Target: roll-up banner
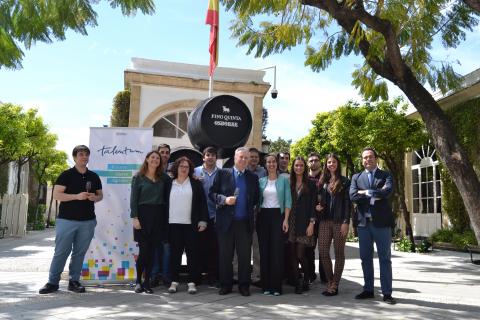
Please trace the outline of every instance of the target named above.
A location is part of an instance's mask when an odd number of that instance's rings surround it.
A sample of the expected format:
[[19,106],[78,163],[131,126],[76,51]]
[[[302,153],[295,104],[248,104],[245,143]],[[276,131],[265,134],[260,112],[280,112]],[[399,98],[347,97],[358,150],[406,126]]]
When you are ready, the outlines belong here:
[[130,216],[130,200],[131,180],[142,164],[147,153],[152,150],[153,128],[90,128],[90,135],[89,146],[91,153],[88,168],[99,175],[102,182],[103,200],[95,204],[95,209],[97,224],[94,237],[86,254],[82,268],[81,277],[88,283],[112,283],[129,282],[135,279],[135,260],[138,253],[137,245],[133,240],[132,222]]

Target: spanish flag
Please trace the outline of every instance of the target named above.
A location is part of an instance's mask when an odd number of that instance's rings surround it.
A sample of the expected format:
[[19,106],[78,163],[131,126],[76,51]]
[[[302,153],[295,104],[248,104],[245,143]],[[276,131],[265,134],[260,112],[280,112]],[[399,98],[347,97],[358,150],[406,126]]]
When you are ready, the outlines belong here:
[[218,51],[219,15],[219,0],[209,0],[208,9],[206,19],[206,24],[209,24],[211,26],[210,33],[209,49],[210,55],[210,62],[209,75],[213,76],[214,71],[218,63]]

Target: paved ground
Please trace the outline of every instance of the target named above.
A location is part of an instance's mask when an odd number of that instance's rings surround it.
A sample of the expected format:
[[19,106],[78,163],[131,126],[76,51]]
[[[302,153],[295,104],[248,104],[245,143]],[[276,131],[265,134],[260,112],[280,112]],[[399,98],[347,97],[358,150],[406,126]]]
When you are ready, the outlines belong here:
[[[361,291],[362,277],[356,244],[347,244],[347,259],[338,297],[322,297],[323,286],[319,283],[314,284],[311,291],[302,295],[295,295],[292,287],[285,287],[283,295],[279,297],[263,296],[258,288],[253,288],[251,297],[242,297],[236,292],[226,296],[219,296],[216,290],[202,285],[197,295],[187,295],[185,285],[178,294],[167,294],[164,287],[159,287],[153,295],[135,294],[130,286],[92,287],[84,294],[76,294],[66,291],[66,281],[61,281],[61,291],[50,295],[38,295],[38,290],[47,280],[48,268],[53,251],[54,231],[31,232],[24,239],[0,239],[0,319],[150,319],[319,319],[450,319],[478,319],[480,314],[480,267],[470,263],[467,254],[447,251],[437,251],[427,254],[417,254],[393,252],[394,294],[399,303],[393,306],[383,303],[378,292],[375,300],[357,301],[352,298]],[[380,285],[377,276],[376,285]]]

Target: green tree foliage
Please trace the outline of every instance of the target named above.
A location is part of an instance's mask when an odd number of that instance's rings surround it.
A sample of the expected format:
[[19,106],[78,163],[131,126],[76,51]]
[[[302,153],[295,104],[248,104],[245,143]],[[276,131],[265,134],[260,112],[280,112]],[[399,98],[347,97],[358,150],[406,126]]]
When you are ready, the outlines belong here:
[[[92,7],[101,0],[1,0],[0,5],[0,68],[3,66],[10,69],[17,69],[22,67],[21,63],[24,56],[24,49],[30,49],[33,44],[38,41],[48,43],[58,40],[65,40],[67,31],[72,30],[83,35],[88,35],[87,27],[95,27],[97,23],[97,14]],[[139,10],[145,14],[152,14],[155,8],[153,0],[106,0],[112,8],[120,7],[123,14],[127,16],[133,15]]]
[[431,136],[436,149],[459,190],[472,223],[476,236],[480,240],[480,182],[448,119],[425,85],[443,92],[458,86],[461,78],[454,70],[451,60],[438,61],[431,57],[432,42],[439,40],[446,48],[455,48],[466,39],[467,33],[477,26],[479,16],[478,1],[424,0],[365,1],[361,0],[249,0],[222,0],[228,10],[232,10],[237,15],[232,27],[233,36],[238,38],[240,44],[248,47],[247,52],[264,57],[300,45],[306,45],[305,64],[318,72],[328,67],[334,59],[353,54],[363,57],[364,63],[353,72],[353,84],[366,99],[375,100],[388,97],[386,80],[399,87],[418,110]]
[[6,164],[17,159],[21,146],[23,146],[27,139],[26,132],[24,129],[25,114],[23,112],[22,107],[14,104],[7,103],[5,104],[0,104],[0,164]]
[[110,119],[110,127],[128,127],[129,121],[130,98],[131,96],[130,90],[126,89],[117,93],[113,100],[113,104],[112,111]]
[[267,127],[268,123],[268,109],[264,107],[262,109],[262,139],[267,139],[266,132]]
[[41,117],[37,113],[37,109],[31,109],[24,112],[21,106],[7,103],[0,105],[0,164],[5,164],[14,160],[17,164],[17,192],[19,192],[21,167],[29,161],[33,161],[46,153],[52,153],[56,144],[57,136],[49,132],[48,128]]
[[269,152],[273,153],[284,152],[290,152],[290,147],[292,142],[291,138],[290,140],[286,140],[280,137],[278,137],[277,140],[273,141],[271,141]]
[[[461,105],[447,111],[447,114],[451,120],[462,144],[465,148],[469,157],[471,160],[478,176],[480,175],[480,97],[469,101]],[[470,224],[470,220],[458,190],[443,164],[441,166],[442,194],[442,212],[446,213],[451,224],[452,230],[459,233],[464,233],[471,229]]]

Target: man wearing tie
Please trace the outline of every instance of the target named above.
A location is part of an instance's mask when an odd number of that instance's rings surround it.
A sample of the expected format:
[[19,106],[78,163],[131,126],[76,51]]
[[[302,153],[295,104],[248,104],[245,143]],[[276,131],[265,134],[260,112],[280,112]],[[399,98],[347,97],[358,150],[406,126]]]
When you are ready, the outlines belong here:
[[217,204],[216,219],[216,229],[218,237],[219,253],[219,264],[220,296],[232,292],[233,280],[233,268],[232,263],[235,248],[238,259],[238,271],[239,293],[244,296],[249,296],[251,260],[252,233],[254,228],[254,211],[259,199],[259,186],[258,177],[246,169],[249,158],[249,148],[242,147],[235,150],[233,168],[218,170],[208,196]]
[[374,286],[373,243],[376,244],[380,267],[380,279],[383,299],[386,303],[395,304],[396,302],[392,295],[391,238],[391,229],[394,225],[394,220],[392,210],[388,199],[389,199],[393,192],[393,183],[392,176],[387,172],[382,170],[377,167],[377,154],[375,150],[371,148],[365,148],[362,152],[362,163],[366,170],[353,175],[350,190],[350,200],[357,204],[357,216],[354,220],[358,227],[360,254],[364,279],[364,283],[363,292],[357,295],[355,299],[366,299],[374,297]]

